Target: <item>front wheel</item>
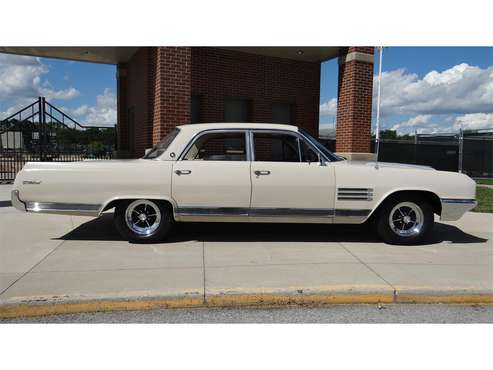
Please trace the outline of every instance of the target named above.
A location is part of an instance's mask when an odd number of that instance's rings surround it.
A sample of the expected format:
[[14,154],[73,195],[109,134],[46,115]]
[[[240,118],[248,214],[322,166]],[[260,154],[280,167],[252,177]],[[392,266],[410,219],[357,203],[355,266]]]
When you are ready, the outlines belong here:
[[434,222],[434,216],[432,208],[429,203],[418,197],[410,197],[406,199],[397,198],[386,201],[383,205],[378,215],[377,226],[378,233],[385,242],[392,244],[415,244],[421,242],[427,238],[433,228]]
[[163,240],[169,233],[173,225],[173,218],[171,210],[162,202],[151,200],[139,199],[137,200],[121,202],[116,208],[114,216],[115,227],[118,231],[125,239],[136,242],[153,242]]

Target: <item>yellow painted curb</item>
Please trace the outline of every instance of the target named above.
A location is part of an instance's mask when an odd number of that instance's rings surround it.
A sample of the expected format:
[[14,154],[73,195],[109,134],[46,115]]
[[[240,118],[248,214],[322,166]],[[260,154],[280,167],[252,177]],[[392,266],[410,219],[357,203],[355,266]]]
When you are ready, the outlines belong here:
[[493,304],[493,295],[489,294],[462,294],[438,295],[416,294],[397,294],[395,301],[397,303],[413,303],[432,304],[436,303],[449,304]]
[[178,299],[160,299],[138,300],[105,300],[82,302],[21,304],[13,305],[0,306],[0,318],[30,317],[63,314],[86,313],[96,312],[117,311],[148,310],[162,308],[182,308],[203,306],[203,298],[180,298]]
[[43,303],[25,303],[0,306],[0,318],[10,318],[54,315],[99,312],[147,310],[163,308],[221,307],[260,306],[305,305],[316,304],[374,304],[383,303],[387,304],[396,303],[414,303],[431,304],[435,303],[454,304],[493,304],[493,295],[480,294],[458,295],[433,295],[405,294],[401,295],[385,294],[345,294],[323,295],[239,294],[237,295],[216,295],[208,297],[205,303],[202,297],[188,298],[138,299],[132,300],[101,300],[82,302]]
[[207,297],[207,306],[218,306],[216,307],[233,306],[264,305],[278,305],[301,304],[359,304],[366,303],[370,304],[375,303],[393,303],[393,294],[362,294],[308,295],[287,295],[265,294],[254,295],[250,294],[239,294],[237,295],[218,295]]

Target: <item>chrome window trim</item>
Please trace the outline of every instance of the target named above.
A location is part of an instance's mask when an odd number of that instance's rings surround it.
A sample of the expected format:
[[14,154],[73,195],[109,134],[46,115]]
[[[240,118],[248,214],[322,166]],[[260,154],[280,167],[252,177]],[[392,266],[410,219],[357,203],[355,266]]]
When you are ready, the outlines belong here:
[[[253,143],[253,134],[256,132],[268,133],[281,134],[286,134],[294,136],[298,139],[299,162],[298,163],[302,163],[301,153],[301,149],[299,139],[303,139],[308,146],[310,147],[323,158],[328,162],[331,160],[325,156],[323,152],[322,152],[304,135],[301,132],[281,129],[269,129],[255,128],[253,129],[249,129],[252,135],[251,142],[252,140],[252,149],[251,147],[253,161],[255,161],[255,155]],[[286,162],[289,163],[295,163],[297,162]]]
[[[198,132],[194,135],[192,137],[178,157],[177,161],[186,161],[183,159],[188,152],[192,146],[198,139],[204,135],[211,133],[226,133],[239,132],[244,134],[245,143],[246,157],[246,161],[250,161],[250,156],[248,144],[248,129],[242,128],[236,128],[226,129],[223,128],[219,129],[208,129]],[[240,161],[233,161],[236,162],[242,162]],[[231,162],[229,161],[223,161],[226,162]]]
[[[298,140],[303,139],[309,147],[310,147],[317,153],[327,162],[331,162],[331,160],[313,144],[311,140],[305,136],[302,132],[281,129],[243,128],[232,128],[208,129],[195,133],[177,158],[177,161],[183,161],[184,157],[192,145],[203,135],[208,133],[225,132],[245,132],[245,141],[247,156],[247,161],[255,161],[254,141],[253,134],[255,132],[266,132],[286,134],[292,135],[298,138]],[[301,161],[301,150],[299,150],[300,163]]]

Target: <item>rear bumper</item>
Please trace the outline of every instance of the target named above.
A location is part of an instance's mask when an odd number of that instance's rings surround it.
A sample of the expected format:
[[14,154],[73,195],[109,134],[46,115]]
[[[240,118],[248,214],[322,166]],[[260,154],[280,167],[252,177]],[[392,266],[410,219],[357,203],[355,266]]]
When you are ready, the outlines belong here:
[[466,212],[471,210],[476,207],[477,203],[476,199],[465,199],[445,198],[441,198],[441,204],[442,208],[440,220],[445,221],[455,221],[461,218]]
[[20,200],[19,195],[19,191],[17,190],[13,190],[11,193],[11,200],[12,206],[20,211],[25,212],[26,212],[26,204]]

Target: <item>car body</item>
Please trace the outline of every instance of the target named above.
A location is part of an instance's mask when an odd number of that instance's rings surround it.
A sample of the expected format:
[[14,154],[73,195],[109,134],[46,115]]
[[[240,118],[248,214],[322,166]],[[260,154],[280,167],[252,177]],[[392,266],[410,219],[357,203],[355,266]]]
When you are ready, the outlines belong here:
[[[151,207],[160,217],[166,212],[166,222],[232,222],[343,223],[361,224],[372,218],[391,218],[407,221],[414,215],[421,220],[420,232],[409,235],[382,235],[388,242],[409,243],[420,241],[433,225],[427,225],[430,211],[446,221],[456,220],[476,205],[474,181],[464,174],[434,170],[430,167],[401,164],[349,161],[330,152],[308,134],[296,126],[258,123],[215,123],[178,126],[142,159],[100,161],[27,163],[17,175],[12,193],[12,203],[17,209],[28,212],[99,216],[105,211],[116,207],[116,218],[120,207],[120,231],[130,239],[156,240],[155,229],[151,232],[146,225],[154,220],[145,215],[142,209]],[[394,215],[380,215],[388,202],[395,205],[403,203],[403,209],[393,209]],[[141,225],[133,230],[130,224],[138,221]],[[133,203],[134,209],[127,209]]]

